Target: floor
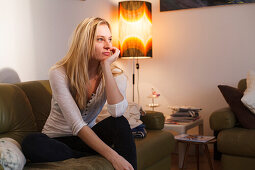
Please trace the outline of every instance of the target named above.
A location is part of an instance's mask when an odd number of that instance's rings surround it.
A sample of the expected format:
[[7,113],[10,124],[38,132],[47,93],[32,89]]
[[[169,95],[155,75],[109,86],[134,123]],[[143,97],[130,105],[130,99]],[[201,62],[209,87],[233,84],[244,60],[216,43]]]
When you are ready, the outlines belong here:
[[[185,170],[197,170],[196,158],[195,155],[189,155],[188,160],[185,164]],[[200,154],[199,160],[200,158],[199,165],[199,169],[202,170],[210,170],[209,163],[208,165],[208,160],[205,154]],[[178,156],[175,152],[173,155],[172,153],[172,163],[171,170],[180,170],[178,166]],[[219,160],[213,160],[213,153],[211,153],[211,158],[213,165],[214,170],[221,170],[221,164]]]

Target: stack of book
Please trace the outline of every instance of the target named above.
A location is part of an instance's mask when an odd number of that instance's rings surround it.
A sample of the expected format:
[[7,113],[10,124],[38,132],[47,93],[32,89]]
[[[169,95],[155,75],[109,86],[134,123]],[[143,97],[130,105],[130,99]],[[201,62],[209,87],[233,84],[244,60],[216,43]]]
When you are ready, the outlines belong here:
[[199,113],[202,109],[198,108],[186,107],[172,107],[174,108],[170,108],[172,109],[172,113],[168,119],[167,118],[166,123],[183,122],[189,122],[194,121],[200,118]]

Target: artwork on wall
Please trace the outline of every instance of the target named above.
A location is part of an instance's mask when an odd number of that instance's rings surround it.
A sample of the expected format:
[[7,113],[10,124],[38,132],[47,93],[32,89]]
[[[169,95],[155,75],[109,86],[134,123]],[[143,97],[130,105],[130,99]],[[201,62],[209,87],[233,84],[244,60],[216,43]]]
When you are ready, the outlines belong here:
[[250,3],[254,3],[255,1],[255,0],[160,0],[160,11],[167,11],[183,9],[196,8],[210,6],[222,5],[239,4]]

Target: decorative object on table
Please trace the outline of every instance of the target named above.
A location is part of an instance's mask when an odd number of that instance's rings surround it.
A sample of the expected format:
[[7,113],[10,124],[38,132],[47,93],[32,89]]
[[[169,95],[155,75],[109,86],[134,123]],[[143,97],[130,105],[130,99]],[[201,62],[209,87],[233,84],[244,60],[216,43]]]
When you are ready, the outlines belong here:
[[196,8],[211,6],[226,5],[236,4],[253,3],[255,2],[255,0],[160,0],[160,11],[167,11],[183,9]]
[[148,96],[148,97],[152,99],[152,103],[148,104],[147,106],[151,107],[152,109],[153,112],[155,107],[159,107],[159,104],[156,104],[154,100],[160,96],[159,92],[158,94],[152,87],[152,94]]
[[119,56],[123,59],[133,59],[133,82],[132,80],[133,86],[133,103],[135,96],[134,92],[135,80],[135,58],[136,60],[136,67],[138,76],[137,81],[137,87],[138,105],[139,103],[139,66],[138,59],[147,58],[152,58],[152,23],[151,4],[150,2],[140,1],[123,1],[119,3],[119,8],[118,12],[119,16],[119,48],[121,52]]
[[201,142],[207,142],[213,139],[215,139],[215,136],[210,136],[194,135],[185,134],[181,134],[174,137],[176,138],[174,139],[179,140],[186,141]]
[[169,106],[169,107],[172,111],[170,118],[166,119],[165,123],[174,124],[172,123],[181,122],[187,122],[194,121],[200,118],[199,113],[202,109],[201,108],[197,108],[189,106],[180,106],[182,107],[174,106]]

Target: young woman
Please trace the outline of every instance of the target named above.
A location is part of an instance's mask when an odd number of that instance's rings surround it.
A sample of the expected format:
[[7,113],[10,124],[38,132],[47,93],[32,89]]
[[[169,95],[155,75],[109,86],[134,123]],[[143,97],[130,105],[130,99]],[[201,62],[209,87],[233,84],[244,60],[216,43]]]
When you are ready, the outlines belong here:
[[[114,70],[118,73],[112,73],[111,64],[117,59],[120,52],[117,48],[112,46],[112,37],[109,24],[106,20],[99,18],[87,18],[78,25],[74,33],[70,49],[65,57],[52,67],[49,73],[49,79],[52,90],[52,96],[51,111],[42,131],[42,133],[37,133],[29,135],[23,140],[22,148],[25,156],[33,162],[41,162],[58,161],[73,158],[77,158],[98,153],[110,161],[115,169],[137,169],[135,144],[128,122],[123,116],[128,104],[125,96],[126,86],[126,78],[120,69]],[[107,100],[107,108],[111,116],[96,124],[95,120]]]

